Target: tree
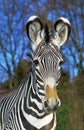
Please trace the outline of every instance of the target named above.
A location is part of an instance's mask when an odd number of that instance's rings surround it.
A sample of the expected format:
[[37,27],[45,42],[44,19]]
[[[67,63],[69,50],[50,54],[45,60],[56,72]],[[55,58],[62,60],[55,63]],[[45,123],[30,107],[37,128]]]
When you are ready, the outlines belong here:
[[61,1],[56,0],[52,1],[47,1],[46,8],[47,12],[47,16],[49,19],[53,19],[54,22],[57,18],[61,17],[65,17],[69,19],[70,20],[72,29],[71,30],[71,37],[67,44],[65,44],[62,48],[62,53],[64,54],[65,60],[63,67],[63,69],[67,69],[65,70],[70,73],[71,76],[76,76],[74,75],[80,74],[84,72],[84,21],[83,23],[84,19],[84,2],[83,0],[77,1],[79,0],[75,1],[71,0],[65,1],[59,0]]
[[[62,10],[60,13],[61,15],[63,12],[63,16],[68,17],[68,18],[71,22],[72,29],[71,30],[71,38],[68,45],[67,43],[63,48],[65,49],[64,53],[66,60],[66,67],[68,67],[67,71],[68,70],[71,70],[67,72],[71,73],[72,72],[74,76],[76,72],[76,74],[81,74],[84,70],[84,21],[83,23],[84,15],[84,6],[83,8],[84,1],[82,0],[80,0],[80,3],[78,0],[76,1],[68,0],[70,1],[64,1],[66,2],[60,1],[61,3],[59,6],[59,10],[63,9]],[[71,67],[71,69],[68,68]]]
[[29,54],[29,49],[28,44],[29,46],[28,40],[26,34],[26,30],[25,28],[26,22],[29,16],[34,15],[38,15],[42,18],[43,22],[44,22],[46,18],[48,18],[50,22],[51,21],[54,23],[60,16],[68,18],[71,22],[72,29],[71,33],[71,37],[67,44],[65,44],[62,48],[62,52],[65,58],[64,63],[62,67],[64,69],[72,76],[74,76],[83,72],[84,70],[84,45],[84,25],[83,21],[84,15],[84,9],[83,4],[84,6],[84,1],[82,0],[78,1],[67,0],[69,1],[56,0],[50,1],[52,0],[40,0],[42,1],[36,0],[29,0],[31,1],[25,0],[8,0],[10,1],[5,0],[4,1],[0,1],[0,33],[0,62],[0,76],[2,81],[10,78],[14,76],[15,72],[15,69],[19,64],[22,59],[26,58],[28,57],[25,57],[27,51]]
[[[25,36],[25,27],[24,16],[22,10],[20,11],[17,4],[15,0],[14,1],[8,0],[10,1],[3,0],[5,1],[2,1],[0,5],[1,5],[0,8],[1,11],[0,12],[2,12],[1,16],[2,18],[0,24],[0,33],[1,31],[0,36],[0,72],[1,78],[3,75],[4,79],[3,77],[2,81],[7,79],[11,79],[14,75],[16,65],[17,67],[18,65],[23,58],[24,56],[24,54],[26,50],[27,44]],[[23,9],[23,7],[20,8]]]
[[30,64],[27,60],[23,60],[19,63],[21,64],[17,64],[19,65],[15,68],[15,75],[10,79],[5,82],[6,83],[0,84],[2,87],[3,85],[2,89],[7,89],[11,90],[18,86],[20,84],[26,79],[27,79],[29,71],[31,70],[31,62]]

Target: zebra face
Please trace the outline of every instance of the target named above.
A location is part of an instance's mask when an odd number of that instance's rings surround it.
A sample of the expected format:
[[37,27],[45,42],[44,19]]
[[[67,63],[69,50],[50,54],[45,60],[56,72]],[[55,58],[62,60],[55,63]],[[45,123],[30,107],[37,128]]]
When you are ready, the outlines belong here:
[[57,93],[57,88],[59,79],[61,74],[60,73],[60,62],[63,61],[62,57],[60,53],[60,46],[64,44],[67,40],[69,36],[70,32],[70,24],[68,20],[64,18],[61,18],[56,22],[54,27],[55,27],[54,35],[53,36],[53,32],[49,32],[48,26],[46,24],[43,28],[43,25],[41,21],[37,16],[32,16],[34,17],[30,17],[27,23],[26,30],[27,28],[27,34],[29,38],[32,42],[32,48],[34,52],[34,55],[33,60],[34,58],[35,71],[36,81],[38,89],[38,94],[39,92],[42,96],[42,101],[44,110],[47,111],[47,112],[56,110],[61,104],[60,100]]
[[34,59],[35,67],[35,72],[37,80],[37,85],[39,89],[39,91],[43,96],[44,94],[43,98],[43,102],[42,100],[44,110],[47,111],[52,111],[57,109],[55,108],[58,108],[61,104],[60,100],[57,93],[57,88],[60,76],[61,75],[60,70],[60,62],[63,60],[58,48],[55,46],[54,46],[52,42],[51,42],[47,44],[45,43],[47,42],[43,41],[42,40],[41,45],[39,45],[35,51]]

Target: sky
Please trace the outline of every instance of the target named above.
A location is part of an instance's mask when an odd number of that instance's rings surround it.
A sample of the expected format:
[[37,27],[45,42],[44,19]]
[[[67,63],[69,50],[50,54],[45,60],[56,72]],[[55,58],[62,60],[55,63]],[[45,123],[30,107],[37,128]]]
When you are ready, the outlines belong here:
[[[26,43],[29,44],[29,42],[27,38],[26,33],[25,27],[26,21],[30,15],[34,13],[32,11],[31,14],[27,14],[27,10],[23,10],[25,11],[24,13],[18,8],[14,17],[12,17],[12,19],[9,20],[10,24],[11,26],[12,24],[13,30],[13,34],[10,34],[10,36],[9,41],[11,39],[13,44],[13,39],[15,43],[16,42],[18,41],[18,44],[16,54],[19,54],[22,49],[21,49],[23,45],[23,43],[25,43],[24,46]],[[71,41],[69,38],[69,40],[66,44],[66,45],[63,46],[61,50],[64,56],[64,62],[62,66],[62,68],[67,69],[65,70],[69,72],[71,77],[76,76],[77,76],[78,72],[78,69],[76,67],[72,67],[74,66],[74,61],[72,56],[70,56],[69,48],[68,50],[67,48],[67,44],[69,44],[69,42],[71,46]],[[6,33],[8,34],[10,30],[9,29],[7,23],[8,25],[7,21],[8,23],[7,18],[8,17],[4,15],[4,11],[2,3],[4,1],[0,1],[0,7],[1,5],[0,10],[0,31],[2,32],[3,28],[5,33],[2,33],[1,32],[0,36],[3,40],[3,44],[6,44],[7,47],[8,45],[6,43],[7,35],[2,35]],[[47,14],[47,18],[50,20],[52,20],[52,17],[54,22],[55,20],[55,15],[55,11],[52,10],[52,11]],[[47,1],[41,0],[43,1],[39,2],[38,1],[39,7],[41,7],[41,3],[43,5],[48,1],[46,0]],[[21,7],[21,9],[23,5],[26,5],[26,1],[22,0],[22,4],[21,1],[19,7]],[[73,32],[73,27],[77,26],[76,25],[75,21],[72,20],[71,23],[73,22],[71,36]],[[79,63],[80,61],[77,53],[75,53],[76,61],[77,62]],[[24,20],[23,22],[21,18],[20,21],[19,18],[22,13],[26,15],[23,16]],[[0,55],[0,59],[2,62],[2,58],[3,59],[3,63],[5,67],[6,66],[4,62],[4,60],[2,57],[2,55]],[[32,7],[33,2],[27,9],[31,9],[31,11],[33,6]],[[60,9],[59,12],[61,12],[61,15],[64,16],[64,13],[62,8],[62,12]],[[78,17],[78,23],[81,23],[81,21],[80,17],[76,16]],[[7,54],[8,58],[9,59],[11,58],[10,53]],[[74,50],[76,52],[75,48],[73,46],[72,50],[74,54]],[[81,25],[82,24],[79,24],[79,29],[78,29],[80,32]],[[10,16],[10,19],[11,17],[11,12],[12,14],[11,10],[8,15]],[[82,40],[82,37],[81,32],[79,36]],[[19,21],[18,24],[15,22],[14,21],[15,20]],[[45,6],[41,9],[44,10],[45,10]],[[27,49],[24,51],[26,52],[29,50]],[[16,56],[16,60],[18,60],[17,55]],[[10,20],[14,20],[12,21],[14,22],[10,22]],[[67,62],[65,62],[65,59],[67,59]],[[10,63],[10,67],[11,65],[12,66],[11,61]],[[11,67],[11,71],[12,70],[14,69]],[[78,9],[80,11],[81,11],[79,7]],[[21,36],[22,34],[23,32],[23,37]],[[69,17],[68,15],[68,19],[70,19]],[[34,10],[36,8],[35,6]],[[81,44],[82,42],[82,41],[81,39]],[[14,46],[11,47],[14,48]],[[32,1],[27,1],[30,2]],[[3,80],[4,82],[4,77]],[[9,9],[11,9],[10,7]],[[78,42],[80,42],[79,40]],[[31,8],[30,7],[31,5]],[[67,15],[67,12],[66,13]],[[17,65],[17,62],[16,63]]]

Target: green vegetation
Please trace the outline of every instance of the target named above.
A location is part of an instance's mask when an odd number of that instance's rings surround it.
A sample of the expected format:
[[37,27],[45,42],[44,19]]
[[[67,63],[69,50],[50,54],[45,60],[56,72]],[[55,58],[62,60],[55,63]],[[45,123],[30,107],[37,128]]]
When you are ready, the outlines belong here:
[[26,79],[28,75],[29,70],[30,72],[31,67],[31,63],[30,63],[26,60],[22,60],[22,62],[21,60],[18,66],[19,67],[15,67],[15,73],[14,77],[12,77],[7,81],[4,83],[2,89],[12,90],[13,89],[16,87]]
[[83,73],[77,77],[75,78],[73,83],[69,83],[68,76],[67,74],[63,72],[62,77],[60,83],[59,95],[61,98],[62,105],[61,106],[57,111],[56,114],[57,112],[57,126],[56,130],[83,130],[84,128],[84,73]]
[[68,101],[67,103],[63,104],[59,110],[57,110],[57,126],[56,130],[71,130],[71,129],[68,118],[69,109],[71,105]]
[[71,84],[69,82],[69,75],[64,72],[62,72],[62,75],[61,80],[59,84],[59,96],[61,100],[61,104],[62,103],[60,108],[58,109],[56,113],[57,115],[57,126],[56,130],[71,130],[71,128],[68,117],[69,109],[70,109],[72,104],[71,101],[70,94],[70,90],[69,92]]

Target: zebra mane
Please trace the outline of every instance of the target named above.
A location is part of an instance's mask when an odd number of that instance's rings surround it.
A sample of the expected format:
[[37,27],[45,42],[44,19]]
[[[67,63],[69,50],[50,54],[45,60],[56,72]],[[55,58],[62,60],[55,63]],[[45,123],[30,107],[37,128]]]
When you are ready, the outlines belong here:
[[50,38],[49,37],[49,28],[47,23],[46,22],[44,29],[45,27],[45,39],[46,43],[48,43]]

